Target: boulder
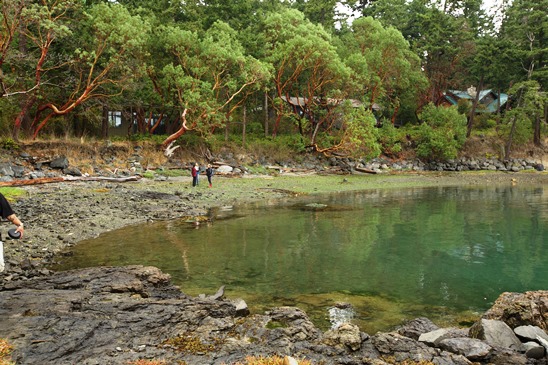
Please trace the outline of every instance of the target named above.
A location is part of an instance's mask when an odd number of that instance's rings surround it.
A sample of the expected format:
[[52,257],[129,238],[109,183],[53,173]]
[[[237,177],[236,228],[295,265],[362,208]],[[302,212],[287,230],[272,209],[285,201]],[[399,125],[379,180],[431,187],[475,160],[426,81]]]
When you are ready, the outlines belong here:
[[437,330],[421,334],[418,340],[421,342],[425,343],[430,346],[438,346],[438,345],[441,341],[446,339],[450,337],[450,331],[447,329],[443,328]]
[[470,337],[483,340],[492,346],[507,348],[517,351],[522,351],[522,344],[513,331],[507,324],[499,320],[494,320],[482,319],[475,323],[470,329]]
[[339,346],[346,347],[354,351],[359,350],[361,345],[361,337],[359,328],[356,325],[348,323],[343,323],[335,329],[332,329],[324,333],[322,341],[324,343],[331,346]]
[[61,169],[61,170],[65,169],[69,166],[69,162],[66,156],[60,156],[58,157],[53,159],[50,163],[50,167],[54,169]]
[[464,356],[472,361],[479,360],[486,358],[490,353],[492,351],[492,347],[480,340],[471,338],[451,338],[440,341],[439,347],[445,350],[455,354],[459,354]]
[[243,317],[249,315],[250,313],[247,303],[242,299],[239,298],[231,301],[234,304],[236,312],[235,315],[238,317]]
[[532,342],[527,342],[523,344],[525,351],[526,356],[529,358],[538,359],[542,359],[545,355],[546,352],[544,347],[536,342],[530,341]]
[[547,341],[548,341],[548,334],[540,328],[536,326],[526,325],[528,326],[521,326],[517,327],[514,329],[514,333],[518,336],[518,338],[522,339],[526,341],[537,341],[537,336],[538,336]]
[[14,176],[14,172],[11,165],[6,163],[0,163],[0,176],[7,176],[12,177]]
[[402,335],[413,339],[418,340],[421,334],[431,332],[440,328],[427,318],[421,317],[410,321],[403,325],[398,329],[398,333]]
[[228,174],[233,172],[233,168],[231,166],[225,165],[221,165],[223,166],[219,166],[216,170],[216,173],[221,174]]
[[76,167],[70,167],[70,166],[68,167],[63,169],[63,173],[66,175],[75,176],[83,176],[82,172]]
[[486,319],[494,319],[503,321],[512,328],[515,328],[524,325],[529,325],[536,326],[548,332],[548,290],[535,291],[522,293],[507,292],[502,293],[492,306],[482,317]]

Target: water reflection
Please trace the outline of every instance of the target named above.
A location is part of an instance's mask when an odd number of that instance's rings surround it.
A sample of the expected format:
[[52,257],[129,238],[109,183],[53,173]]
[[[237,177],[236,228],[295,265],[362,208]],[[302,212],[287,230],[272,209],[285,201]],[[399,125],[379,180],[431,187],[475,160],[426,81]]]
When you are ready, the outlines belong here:
[[543,188],[500,187],[480,188],[441,187],[416,189],[380,190],[287,200],[282,202],[218,208],[211,212],[212,220],[196,224],[183,221],[172,221],[126,228],[83,243],[74,248],[74,254],[58,266],[64,269],[89,266],[139,264],[156,266],[171,274],[174,282],[188,294],[213,293],[223,284],[229,297],[242,297],[256,310],[265,310],[274,305],[296,305],[307,311],[320,326],[327,327],[329,323],[328,309],[338,302],[350,302],[355,310],[355,322],[368,332],[388,329],[406,319],[421,316],[452,322],[465,321],[487,308],[503,291],[522,291],[548,288],[548,240],[546,236],[548,217],[548,197]]

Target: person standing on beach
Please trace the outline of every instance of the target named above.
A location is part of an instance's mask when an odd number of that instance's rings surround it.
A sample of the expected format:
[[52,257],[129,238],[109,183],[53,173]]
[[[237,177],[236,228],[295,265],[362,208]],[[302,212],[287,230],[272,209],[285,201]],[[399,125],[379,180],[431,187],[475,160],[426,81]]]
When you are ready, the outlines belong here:
[[1,192],[0,195],[0,216],[5,219],[17,226],[16,232],[20,232],[20,238],[22,238],[24,233],[24,228],[23,224],[13,211],[9,203],[5,197]]
[[206,174],[208,181],[210,189],[212,186],[212,177],[214,173],[214,171],[210,163],[209,165],[208,163],[206,171]]
[[[15,233],[19,233],[19,239],[23,238],[24,231],[23,224],[13,211],[9,203],[3,194],[0,193],[0,217],[9,221],[17,226]],[[0,272],[3,272],[5,268],[4,256],[3,253],[4,252],[3,243],[0,237]],[[13,237],[10,229],[9,236]]]
[[199,168],[199,164],[196,162],[192,168],[191,173],[193,179],[192,186],[195,187],[198,185],[199,181],[199,174],[200,172]]

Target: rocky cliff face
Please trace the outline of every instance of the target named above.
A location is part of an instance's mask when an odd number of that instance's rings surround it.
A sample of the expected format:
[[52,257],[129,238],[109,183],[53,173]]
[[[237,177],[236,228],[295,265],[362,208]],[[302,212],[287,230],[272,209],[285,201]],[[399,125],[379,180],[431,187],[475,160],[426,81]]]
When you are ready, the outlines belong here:
[[[326,332],[318,330],[303,312],[297,308],[287,307],[274,308],[265,314],[249,314],[244,301],[223,297],[222,292],[210,296],[190,297],[171,284],[168,276],[154,267],[130,266],[81,269],[4,283],[0,295],[0,338],[7,338],[16,348],[12,357],[18,365],[29,364],[123,364],[141,359],[162,359],[168,364],[228,364],[243,360],[247,355],[289,355],[297,359],[305,358],[317,364],[436,364],[547,364],[544,350],[538,342],[536,352],[502,345],[506,341],[493,335],[489,328],[483,328],[483,338],[472,338],[466,329],[441,329],[427,319],[416,319],[393,332],[371,335],[361,332],[357,326],[347,322]],[[534,301],[547,303],[548,291],[523,294],[529,298],[535,297]],[[547,335],[536,324],[546,323],[546,310],[532,312],[541,321],[529,324]],[[521,306],[521,318],[528,318],[531,306]],[[503,305],[514,308],[520,299]]]

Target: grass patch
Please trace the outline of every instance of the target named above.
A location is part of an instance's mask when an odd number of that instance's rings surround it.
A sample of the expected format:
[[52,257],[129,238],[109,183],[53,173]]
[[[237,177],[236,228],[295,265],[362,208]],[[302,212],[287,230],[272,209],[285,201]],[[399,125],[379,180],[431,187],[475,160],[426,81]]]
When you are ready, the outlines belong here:
[[417,361],[408,359],[402,361],[398,361],[392,356],[384,356],[386,357],[382,357],[382,360],[389,364],[398,365],[435,365],[433,362],[425,360],[421,360]]
[[4,339],[0,339],[0,365],[15,365],[15,363],[11,361],[11,357],[10,356],[13,350],[13,346],[6,340]]
[[196,354],[209,353],[215,350],[215,346],[210,344],[206,344],[202,342],[200,338],[194,336],[186,335],[181,335],[174,338],[170,338],[164,343],[173,347],[178,351],[183,353]]
[[26,194],[26,192],[24,189],[16,187],[0,187],[0,193],[1,193],[10,201],[16,200],[17,198]]
[[138,360],[129,362],[128,364],[131,365],[169,365],[163,360],[150,360],[140,359]]
[[158,169],[160,170],[156,170],[156,174],[161,175],[159,176],[171,177],[190,176],[190,170],[178,169]]
[[[264,357],[262,356],[247,356],[244,362],[238,362],[231,365],[283,365],[287,364],[283,357],[277,356]],[[297,360],[298,365],[314,365],[310,361],[306,360]]]
[[184,169],[157,169],[155,170],[149,170],[145,171],[142,175],[142,177],[149,179],[154,179],[156,176],[173,177],[190,176],[190,171],[188,171]]
[[142,175],[143,178],[150,179],[154,179],[155,175],[154,172],[153,172],[149,170],[150,171],[145,171]]

